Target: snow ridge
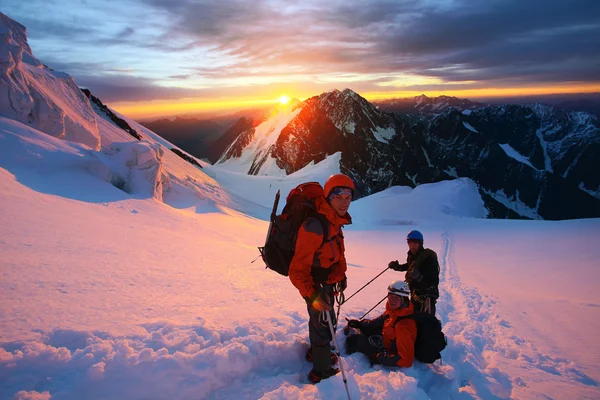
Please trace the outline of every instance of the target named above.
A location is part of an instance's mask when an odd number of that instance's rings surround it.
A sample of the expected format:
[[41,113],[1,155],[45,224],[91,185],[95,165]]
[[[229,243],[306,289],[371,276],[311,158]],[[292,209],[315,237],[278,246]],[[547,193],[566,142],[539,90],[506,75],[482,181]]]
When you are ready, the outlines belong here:
[[[68,74],[52,71],[46,68],[36,59],[31,56],[29,47],[24,47],[26,40],[24,30],[18,29],[20,25],[0,13],[0,115],[24,123],[52,136],[84,144],[97,151],[101,146],[100,139],[94,113],[89,102]],[[15,40],[13,36],[13,29],[16,29]]]

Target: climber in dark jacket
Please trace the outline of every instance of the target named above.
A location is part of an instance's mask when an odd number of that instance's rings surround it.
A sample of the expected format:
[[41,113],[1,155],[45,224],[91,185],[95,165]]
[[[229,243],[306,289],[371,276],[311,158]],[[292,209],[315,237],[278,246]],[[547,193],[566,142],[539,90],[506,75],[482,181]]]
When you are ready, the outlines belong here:
[[414,306],[416,312],[425,312],[435,315],[436,309],[436,303],[439,296],[439,265],[436,252],[423,247],[424,239],[422,233],[416,230],[411,230],[407,236],[407,241],[409,249],[407,256],[407,262],[404,264],[399,264],[398,260],[392,261],[388,264],[389,268],[398,271],[406,271],[405,280],[408,284],[411,292],[411,300]]

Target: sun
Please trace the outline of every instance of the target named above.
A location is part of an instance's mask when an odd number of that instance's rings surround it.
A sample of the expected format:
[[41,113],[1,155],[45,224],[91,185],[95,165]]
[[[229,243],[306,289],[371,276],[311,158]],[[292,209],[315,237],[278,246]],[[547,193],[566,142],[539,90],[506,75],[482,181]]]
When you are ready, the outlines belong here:
[[281,95],[278,99],[278,102],[284,105],[288,103],[291,100],[290,97],[289,97],[285,95]]

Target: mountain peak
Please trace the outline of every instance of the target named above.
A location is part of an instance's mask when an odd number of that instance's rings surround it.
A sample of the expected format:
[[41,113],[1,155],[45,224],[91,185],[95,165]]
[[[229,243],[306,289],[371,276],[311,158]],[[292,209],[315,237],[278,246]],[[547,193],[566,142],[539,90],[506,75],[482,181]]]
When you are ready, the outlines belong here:
[[[0,95],[0,116],[15,120],[55,137],[85,144],[94,149],[100,148],[100,138],[94,112],[89,101],[68,74],[51,70],[45,67],[33,55],[27,41],[26,28],[0,12],[0,61],[0,87],[5,88]],[[60,88],[60,95],[55,92],[55,88]],[[35,67],[30,69],[28,65]]]
[[[9,59],[8,64],[12,64],[11,60],[16,63],[20,63],[22,61],[35,66],[40,66],[41,64],[38,59],[34,57],[31,48],[28,43],[26,31],[26,27],[2,13],[0,11],[0,54],[3,60]],[[9,52],[12,54],[9,56]]]
[[342,95],[343,94],[347,96],[359,96],[359,94],[348,88],[346,88],[342,91]]

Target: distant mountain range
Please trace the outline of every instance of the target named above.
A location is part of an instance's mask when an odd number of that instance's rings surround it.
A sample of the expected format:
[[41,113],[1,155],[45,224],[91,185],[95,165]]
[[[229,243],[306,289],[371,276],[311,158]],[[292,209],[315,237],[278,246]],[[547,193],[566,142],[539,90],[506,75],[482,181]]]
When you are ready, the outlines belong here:
[[251,174],[290,174],[311,163],[316,163],[337,152],[341,152],[341,168],[358,182],[360,195],[371,194],[393,185],[416,185],[460,177],[469,177],[477,183],[488,209],[493,217],[562,219],[600,216],[600,175],[594,172],[600,169],[600,147],[596,102],[594,98],[575,100],[564,97],[547,98],[554,106],[537,104],[501,105],[479,102],[447,96],[429,97],[424,95],[402,99],[392,99],[370,102],[351,90],[328,92],[288,106],[286,114],[273,109],[256,110],[220,120],[199,120],[178,118],[147,123],[148,127],[191,154],[240,172]]
[[473,101],[466,99],[461,99],[449,96],[429,97],[425,95],[415,96],[417,97],[405,98],[388,99],[384,100],[376,101],[371,102],[382,111],[404,114],[416,113],[417,114],[432,114],[442,112],[451,107],[461,110],[482,108],[488,104]]
[[[213,163],[217,161],[234,138],[249,126],[262,122],[265,116],[272,111],[273,107],[243,110],[233,114],[221,116],[208,116],[196,117],[192,116],[164,118],[138,121],[144,126],[159,134],[166,139],[197,157],[205,159]],[[397,98],[374,101],[370,102],[382,111],[406,115],[425,115],[438,114],[451,107],[460,110],[472,110],[488,106],[513,104],[524,105],[535,103],[549,105],[565,111],[583,111],[594,115],[600,118],[600,95],[589,94],[581,98],[571,95],[556,95],[538,96],[504,99],[491,99],[485,102],[479,102],[448,96],[430,97],[423,95],[407,98]]]
[[[347,88],[342,92],[335,90],[308,99],[283,113],[260,120],[241,119],[222,141],[232,141],[216,163],[221,166],[254,175],[271,174],[278,168],[281,173],[290,174],[311,163],[316,163],[337,152],[341,152],[340,168],[357,182],[359,196],[375,193],[393,185],[412,186],[465,176],[476,182],[491,216],[502,218],[563,219],[567,218],[600,217],[600,162],[600,140],[598,120],[594,115],[582,112],[568,112],[541,104],[484,106],[474,102],[449,97],[431,98],[421,96],[405,101],[386,101],[373,104]],[[412,110],[409,114],[382,110]]]

